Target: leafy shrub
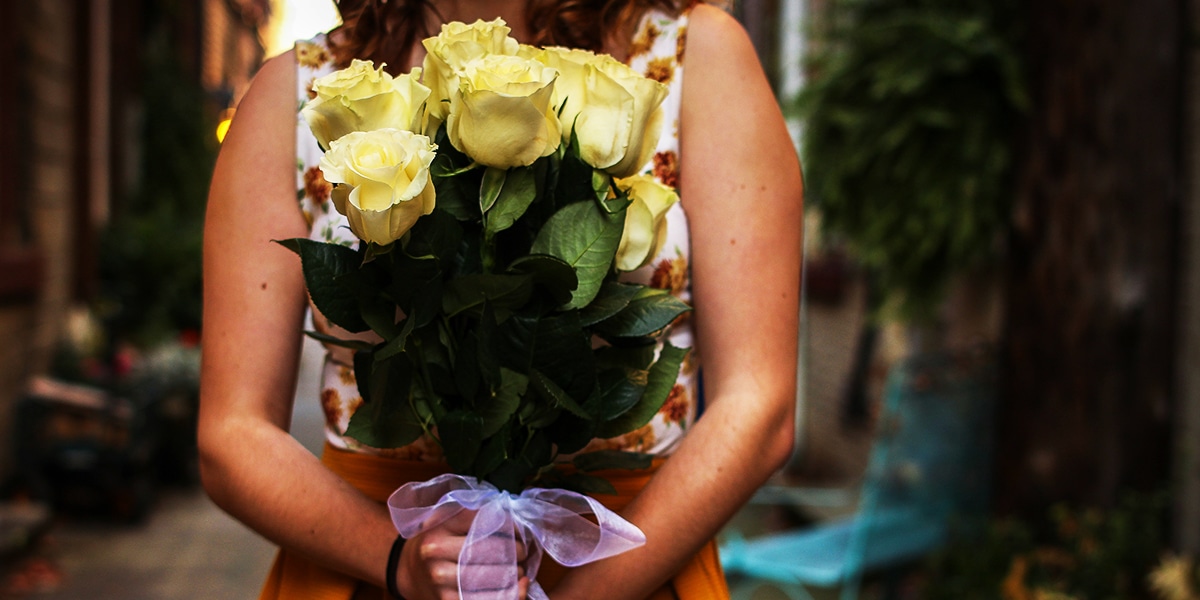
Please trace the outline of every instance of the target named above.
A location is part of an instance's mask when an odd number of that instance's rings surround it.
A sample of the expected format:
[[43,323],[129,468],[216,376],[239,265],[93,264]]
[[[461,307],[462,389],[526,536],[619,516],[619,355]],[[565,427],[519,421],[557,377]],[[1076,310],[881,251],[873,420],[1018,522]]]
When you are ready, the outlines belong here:
[[1027,103],[1013,0],[834,0],[829,9],[825,37],[818,36],[810,67],[813,76],[798,105],[805,120],[803,152],[809,190],[828,233],[844,237],[900,315],[914,317],[931,312],[951,275],[979,265],[997,256],[998,241],[1009,220],[1010,198],[1013,192],[1014,130]]

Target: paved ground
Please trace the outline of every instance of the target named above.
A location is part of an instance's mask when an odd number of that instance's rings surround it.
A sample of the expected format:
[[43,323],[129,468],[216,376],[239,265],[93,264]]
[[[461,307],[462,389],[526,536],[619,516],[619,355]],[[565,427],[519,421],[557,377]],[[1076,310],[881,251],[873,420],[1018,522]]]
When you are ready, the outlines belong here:
[[[39,600],[135,600],[232,599],[255,598],[276,551],[273,545],[218,509],[199,487],[163,490],[147,521],[137,526],[85,519],[58,519],[32,556],[0,572],[0,598]],[[304,400],[297,402],[292,425],[293,435],[315,453],[323,444],[321,411],[315,399],[320,361],[315,343],[305,349],[297,395]]]
[[49,579],[40,593],[17,595],[42,600],[179,600],[199,598],[253,598],[274,554],[272,545],[220,511],[199,490],[166,492],[147,522],[137,527],[92,521],[64,521],[57,523],[42,543],[33,560],[42,559],[59,574],[58,580]]

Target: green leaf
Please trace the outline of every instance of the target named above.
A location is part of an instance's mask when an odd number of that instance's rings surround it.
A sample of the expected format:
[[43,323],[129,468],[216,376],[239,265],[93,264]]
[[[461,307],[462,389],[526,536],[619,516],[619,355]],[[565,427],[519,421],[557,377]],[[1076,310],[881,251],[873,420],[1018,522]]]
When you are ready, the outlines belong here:
[[536,394],[526,397],[517,414],[517,419],[520,424],[529,429],[542,429],[550,426],[558,421],[564,410],[552,403],[543,401],[538,403],[537,399],[545,400]]
[[503,424],[502,428],[485,439],[471,471],[477,477],[486,479],[490,473],[501,467],[505,461],[509,459],[508,450],[508,442],[512,436],[511,431],[512,423],[508,422]]
[[508,266],[508,272],[522,273],[530,275],[534,284],[546,292],[555,306],[565,304],[570,300],[572,292],[576,289],[578,282],[575,271],[570,265],[558,258],[547,255],[526,255],[515,260]]
[[323,343],[350,349],[356,351],[369,352],[375,349],[375,344],[361,340],[351,339],[343,339],[316,331],[310,330],[303,332],[308,336]]
[[587,472],[610,469],[643,470],[651,467],[653,457],[649,454],[608,450],[580,454],[574,457],[572,462],[579,470]]
[[468,311],[472,314],[480,314],[485,303],[491,304],[496,309],[514,310],[521,307],[528,301],[532,288],[532,278],[527,275],[489,274],[475,274],[458,277],[446,283],[442,298],[442,310],[449,317]]
[[365,402],[372,396],[369,387],[374,361],[373,351],[358,351],[353,356],[353,364],[357,390],[360,398]]
[[618,494],[615,488],[608,480],[596,476],[580,473],[571,473],[573,474],[563,476],[558,483],[562,488],[578,492],[583,494],[614,495]]
[[477,178],[470,173],[436,180],[436,210],[441,210],[452,216],[459,221],[477,221],[482,217],[479,211]]
[[463,228],[453,216],[439,205],[433,212],[418,219],[404,240],[404,253],[413,259],[428,256],[436,257],[443,269],[452,263],[463,237]]
[[493,167],[488,167],[484,173],[480,187],[479,198],[480,214],[486,215],[492,208],[499,198],[503,189],[507,175],[507,170]]
[[359,367],[360,355],[356,355],[356,374],[367,382],[367,394],[363,397],[364,401],[351,417],[345,435],[370,446],[380,448],[391,448],[404,446],[413,443],[424,431],[422,423],[409,402],[412,373],[412,364],[402,356],[380,362],[365,353],[361,353],[362,361],[370,360],[372,365],[365,378]]
[[627,208],[633,202],[627,192],[622,190],[616,185],[611,176],[598,168],[593,175],[593,187],[598,203],[607,214],[616,214]]
[[616,368],[646,371],[653,363],[655,359],[655,345],[652,341],[648,341],[642,345],[620,346],[606,346],[596,349],[595,354],[597,364],[600,369],[611,369]]
[[586,419],[593,418],[583,408],[552,380],[536,370],[531,370],[529,381],[535,391],[554,406],[563,408],[579,417]]
[[431,174],[435,177],[445,179],[459,176],[477,168],[482,165],[473,162],[457,168],[448,160],[440,161],[435,160],[430,169]]
[[400,409],[389,411],[385,410],[374,414],[365,403],[351,416],[345,435],[362,443],[377,448],[398,448],[414,443],[424,432],[420,422],[411,410]]
[[317,242],[302,237],[276,241],[299,255],[307,288],[315,306],[331,322],[352,333],[364,332],[369,328],[358,313],[359,300],[348,287],[339,284],[340,277],[358,270],[361,259],[355,250],[337,244]]
[[374,332],[385,340],[392,340],[400,333],[401,329],[396,320],[396,305],[382,296],[359,297],[359,312],[363,320],[370,328]]
[[632,369],[616,368],[603,371],[598,375],[599,385],[599,392],[595,400],[598,406],[588,406],[589,412],[597,415],[602,421],[609,421],[618,417],[625,413],[635,406],[643,396],[648,382],[648,371],[643,369]]
[[589,326],[604,320],[616,314],[625,308],[638,294],[644,286],[636,284],[626,284],[613,281],[607,281],[602,284],[594,299],[580,310],[580,319],[585,326]]
[[529,380],[525,375],[505,368],[500,368],[500,385],[493,390],[491,397],[480,402],[478,409],[483,421],[482,430],[482,436],[488,437],[496,434],[509,420],[516,412],[520,405],[521,399],[527,388]]
[[457,345],[457,355],[454,361],[454,382],[461,397],[472,399],[477,397],[481,379],[481,362],[486,362],[480,358],[479,338],[471,333],[466,333]]
[[480,415],[466,411],[459,410],[448,412],[437,421],[438,433],[442,443],[443,451],[452,471],[462,473],[467,471],[475,461],[482,445],[483,438],[482,434],[483,420]]
[[553,379],[572,399],[585,399],[591,397],[596,387],[595,357],[592,348],[592,339],[583,329],[579,321],[577,311],[570,311],[551,317],[544,317],[538,321],[533,340],[530,367],[539,371],[547,377]]
[[[607,202],[610,189],[614,187],[612,176],[600,169],[594,169],[592,173],[592,190],[597,201],[608,210],[609,206]],[[625,207],[621,206],[615,210],[609,210],[610,214]]]
[[636,405],[619,417],[604,423],[599,428],[598,437],[608,438],[618,436],[635,430],[645,425],[659,410],[666,400],[678,377],[679,369],[688,350],[674,347],[669,342],[664,344],[658,359],[650,368],[646,390]]
[[502,490],[512,493],[518,493],[523,489],[525,482],[538,470],[528,460],[523,457],[505,460],[502,464],[486,476],[486,480]]
[[414,328],[415,320],[411,318],[405,318],[398,334],[377,350],[377,360],[383,360],[404,352],[406,349],[408,338]]
[[586,447],[597,435],[597,422],[591,419],[584,419],[568,412],[564,412],[557,418],[543,426],[548,437],[556,446],[559,454],[569,454],[577,452]]
[[584,162],[579,154],[579,142],[573,131],[568,151],[564,152],[558,165],[558,171],[556,179],[555,194],[556,201],[560,206],[576,202],[587,201],[594,201],[595,193],[592,185],[593,181],[594,168]]
[[607,337],[636,337],[647,336],[663,329],[682,314],[691,310],[690,306],[667,291],[647,287],[642,289],[622,310],[596,324],[596,331]]
[[607,215],[593,202],[580,202],[567,205],[551,216],[537,236],[530,250],[531,254],[548,254],[561,259],[575,268],[579,283],[570,301],[564,308],[580,308],[589,304],[598,292],[605,277],[611,270],[624,225],[624,213],[617,215]]
[[[537,187],[533,169],[529,167],[522,167],[509,170],[494,204],[487,209],[485,215],[485,229],[488,234],[493,234],[510,228],[526,211],[537,195]],[[484,185],[488,185],[488,178],[485,174]]]

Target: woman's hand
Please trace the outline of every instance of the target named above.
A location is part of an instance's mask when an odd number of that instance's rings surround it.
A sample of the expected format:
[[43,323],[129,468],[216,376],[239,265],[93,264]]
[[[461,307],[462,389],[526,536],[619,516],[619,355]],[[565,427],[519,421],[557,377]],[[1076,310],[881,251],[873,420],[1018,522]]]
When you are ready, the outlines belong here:
[[[460,570],[458,560],[474,517],[474,511],[463,511],[453,517],[416,535],[406,543],[401,556],[399,579],[400,590],[407,600],[456,600],[460,598],[458,580]],[[525,545],[511,536],[497,534],[481,541],[480,556],[504,556],[503,544],[515,544],[518,569],[518,598],[525,599],[529,586],[529,581],[525,574],[524,562],[527,556]],[[473,580],[486,582],[502,581],[511,564],[501,563],[471,567]],[[497,589],[488,591],[498,600],[510,598],[508,589]]]

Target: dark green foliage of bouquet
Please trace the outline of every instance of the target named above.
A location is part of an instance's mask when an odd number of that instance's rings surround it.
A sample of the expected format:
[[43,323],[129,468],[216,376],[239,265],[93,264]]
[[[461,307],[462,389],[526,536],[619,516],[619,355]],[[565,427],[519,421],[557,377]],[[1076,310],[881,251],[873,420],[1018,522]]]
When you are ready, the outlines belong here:
[[[557,486],[592,491],[606,490],[604,482],[583,474],[563,475],[548,468],[557,455],[578,452],[594,438],[614,437],[644,426],[661,407],[674,383],[686,351],[666,344],[656,358],[656,335],[689,307],[665,291],[618,281],[612,264],[621,238],[628,199],[610,176],[585,164],[570,145],[528,167],[482,168],[452,147],[442,127],[437,140],[438,154],[430,169],[437,189],[437,209],[419,219],[399,241],[385,246],[362,243],[357,251],[335,244],[299,239],[283,242],[301,256],[309,292],[324,316],[349,332],[373,331],[383,340],[376,344],[313,335],[326,342],[354,347],[359,390],[366,403],[353,416],[345,434],[374,447],[400,447],[428,434],[438,440],[453,471],[487,480],[503,490],[520,490],[539,476]],[[586,455],[575,463],[582,471],[649,464],[647,456],[607,452]]]

